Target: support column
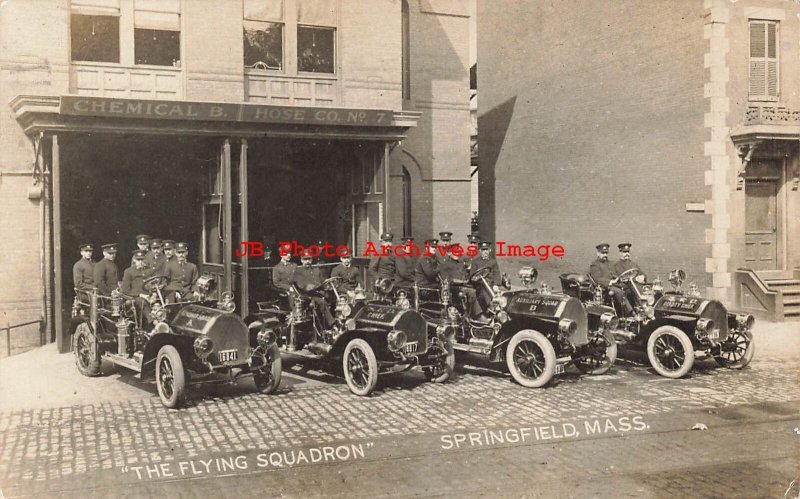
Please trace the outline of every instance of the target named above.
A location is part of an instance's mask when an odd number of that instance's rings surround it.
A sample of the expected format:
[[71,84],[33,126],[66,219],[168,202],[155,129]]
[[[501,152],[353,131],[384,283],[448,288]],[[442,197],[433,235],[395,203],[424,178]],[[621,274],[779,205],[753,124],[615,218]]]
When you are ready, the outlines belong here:
[[[249,241],[248,212],[248,175],[247,160],[248,144],[246,139],[242,139],[239,158],[240,213],[241,229],[241,241]],[[249,258],[248,254],[244,254],[240,260],[242,274],[240,284],[241,316],[246,318],[249,314]]]
[[231,193],[232,189],[231,184],[231,145],[229,139],[225,139],[223,147],[222,162],[223,186],[223,256],[225,291],[232,291],[232,202]]
[[53,228],[53,255],[54,291],[54,324],[58,353],[68,353],[71,347],[69,333],[64,326],[63,276],[62,272],[63,266],[61,250],[61,207],[60,184],[60,149],[58,135],[52,135],[52,157],[51,180],[52,184]]

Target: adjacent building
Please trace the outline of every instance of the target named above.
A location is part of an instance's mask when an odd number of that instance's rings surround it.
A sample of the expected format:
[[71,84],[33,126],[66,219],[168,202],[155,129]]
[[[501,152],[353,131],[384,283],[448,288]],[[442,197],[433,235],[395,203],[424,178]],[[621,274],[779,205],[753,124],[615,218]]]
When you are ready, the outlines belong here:
[[[610,242],[614,259],[618,242],[632,242],[633,255],[649,276],[665,279],[671,269],[680,268],[708,295],[773,318],[800,317],[800,165],[800,5],[790,0],[714,0],[566,2],[478,1],[480,191],[481,230],[496,240],[515,240],[524,244],[561,244],[567,249],[564,259],[534,260],[546,282],[557,286],[559,272],[586,272],[599,242]],[[500,265],[511,272],[527,261],[505,258]]]
[[469,8],[465,2],[441,0],[6,0],[0,4],[0,99],[7,104],[0,111],[0,270],[6,279],[0,293],[4,325],[42,319],[47,337],[57,336],[61,351],[68,349],[67,323],[73,294],[71,270],[81,243],[120,243],[119,267],[128,266],[136,233],[189,242],[190,258],[240,296],[243,314],[268,271],[263,264],[235,256],[240,241],[351,244],[358,251],[385,230],[425,239],[439,229],[468,234],[470,218]]

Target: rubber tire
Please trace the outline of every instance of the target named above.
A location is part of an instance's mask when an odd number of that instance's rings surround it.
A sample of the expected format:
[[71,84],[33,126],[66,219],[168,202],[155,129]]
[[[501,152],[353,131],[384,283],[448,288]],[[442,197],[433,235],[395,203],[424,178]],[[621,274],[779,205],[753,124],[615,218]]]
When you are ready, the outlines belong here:
[[282,374],[282,360],[280,355],[280,351],[277,345],[273,345],[267,355],[274,360],[269,365],[255,372],[253,376],[254,383],[258,391],[265,394],[271,394],[279,388]]
[[[367,396],[372,392],[377,384],[378,378],[378,366],[376,357],[372,348],[365,340],[358,338],[353,338],[347,345],[344,351],[342,361],[342,365],[345,379],[351,392],[360,396]],[[350,353],[357,349],[362,352],[367,362],[368,374],[365,387],[359,387],[353,379],[353,375],[348,366]]]
[[[101,363],[97,349],[97,339],[94,333],[92,333],[88,323],[81,321],[76,327],[72,337],[72,348],[77,368],[82,375],[89,377],[95,377],[101,375]],[[79,343],[89,341],[88,349],[95,349],[90,353],[90,357],[85,363],[79,354]]]
[[443,347],[447,350],[447,356],[444,365],[444,370],[438,377],[434,377],[434,366],[427,366],[423,368],[423,372],[427,380],[428,381],[434,383],[443,383],[452,377],[455,367],[455,353],[452,345]]
[[[556,357],[555,352],[551,343],[544,335],[537,331],[529,329],[518,331],[511,339],[506,350],[506,362],[509,370],[513,378],[521,385],[530,388],[537,388],[545,385],[552,380],[555,374],[556,362]],[[522,373],[519,369],[514,361],[513,355],[518,345],[523,342],[534,342],[543,355],[545,364],[542,373],[539,377],[532,379]]]
[[603,335],[606,341],[609,345],[606,350],[606,362],[602,365],[592,370],[589,366],[578,361],[574,361],[575,365],[582,373],[592,375],[601,375],[607,373],[615,363],[617,357],[618,351],[617,343],[613,336],[609,331],[605,331]]
[[754,353],[754,345],[752,333],[751,331],[745,331],[740,333],[738,332],[730,333],[730,335],[737,334],[743,334],[748,337],[749,343],[743,356],[738,360],[731,362],[721,356],[715,356],[716,363],[721,366],[732,369],[741,369],[747,366],[752,360]]
[[[651,365],[656,372],[662,376],[674,379],[680,378],[686,375],[693,367],[695,357],[694,348],[688,336],[678,328],[673,326],[666,325],[658,328],[650,335],[647,344],[647,354]],[[684,362],[678,370],[669,370],[662,365],[655,356],[655,344],[658,339],[666,335],[670,335],[678,339],[685,352],[685,357]]]
[[[163,405],[168,408],[176,408],[183,402],[186,389],[186,378],[182,360],[177,350],[171,345],[164,345],[158,352],[156,364],[156,383],[159,396]],[[167,397],[164,392],[161,380],[162,360],[167,359],[172,369],[173,375],[173,382],[172,397]]]

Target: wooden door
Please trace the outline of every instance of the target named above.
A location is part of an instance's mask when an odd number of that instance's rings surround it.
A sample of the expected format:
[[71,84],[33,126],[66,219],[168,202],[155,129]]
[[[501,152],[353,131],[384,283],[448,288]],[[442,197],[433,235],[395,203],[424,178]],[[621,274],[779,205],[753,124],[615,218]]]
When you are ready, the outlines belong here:
[[746,266],[755,270],[778,270],[778,252],[779,230],[777,203],[778,185],[778,178],[760,177],[746,178],[745,187],[745,260]]

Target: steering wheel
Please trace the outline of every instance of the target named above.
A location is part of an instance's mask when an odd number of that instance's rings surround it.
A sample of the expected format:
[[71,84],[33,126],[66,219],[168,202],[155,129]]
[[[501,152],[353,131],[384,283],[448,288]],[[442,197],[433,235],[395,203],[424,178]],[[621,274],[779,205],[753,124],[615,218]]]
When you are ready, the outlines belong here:
[[469,278],[469,282],[477,282],[481,277],[486,278],[492,271],[492,267],[483,267],[474,272]]
[[631,268],[621,273],[616,279],[622,282],[627,282],[631,279],[635,278],[639,273],[639,269],[635,268]]
[[143,282],[143,286],[148,292],[152,292],[156,290],[160,290],[164,288],[167,284],[168,280],[166,276],[162,275],[156,275],[145,279]]
[[344,279],[343,278],[339,276],[334,276],[328,278],[322,282],[318,289],[322,289],[330,286],[334,286]]

